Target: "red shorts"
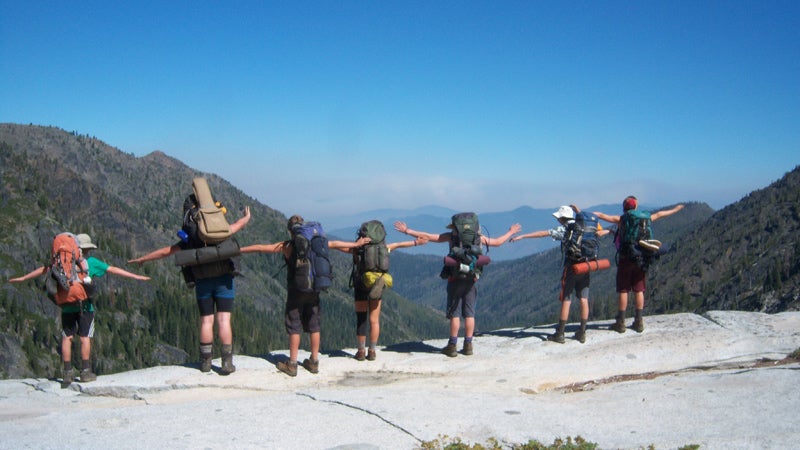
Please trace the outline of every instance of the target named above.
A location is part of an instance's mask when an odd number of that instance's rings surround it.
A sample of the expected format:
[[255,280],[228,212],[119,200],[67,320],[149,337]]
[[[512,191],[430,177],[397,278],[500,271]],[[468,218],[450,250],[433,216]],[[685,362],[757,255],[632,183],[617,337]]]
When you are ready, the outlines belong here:
[[642,270],[636,262],[621,257],[617,266],[616,283],[616,289],[618,293],[631,291],[638,292],[644,292],[646,287],[646,272]]

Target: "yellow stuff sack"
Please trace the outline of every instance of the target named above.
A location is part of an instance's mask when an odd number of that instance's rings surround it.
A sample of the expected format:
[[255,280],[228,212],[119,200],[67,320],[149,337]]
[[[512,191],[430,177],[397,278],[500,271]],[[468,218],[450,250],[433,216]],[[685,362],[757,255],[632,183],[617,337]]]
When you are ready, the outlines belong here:
[[385,286],[391,288],[393,284],[392,276],[388,273],[378,272],[369,272],[365,272],[362,280],[365,288],[371,288],[375,283],[378,278],[383,277]]

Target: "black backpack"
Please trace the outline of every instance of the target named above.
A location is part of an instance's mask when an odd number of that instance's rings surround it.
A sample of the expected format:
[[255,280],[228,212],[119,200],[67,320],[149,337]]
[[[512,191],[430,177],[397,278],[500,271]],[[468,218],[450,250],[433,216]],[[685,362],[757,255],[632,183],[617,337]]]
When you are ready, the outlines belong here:
[[573,263],[578,262],[592,261],[598,259],[598,242],[597,238],[598,220],[595,216],[582,212],[578,212],[575,217],[574,221],[570,222],[566,227],[566,232],[562,240],[562,250],[567,260]]

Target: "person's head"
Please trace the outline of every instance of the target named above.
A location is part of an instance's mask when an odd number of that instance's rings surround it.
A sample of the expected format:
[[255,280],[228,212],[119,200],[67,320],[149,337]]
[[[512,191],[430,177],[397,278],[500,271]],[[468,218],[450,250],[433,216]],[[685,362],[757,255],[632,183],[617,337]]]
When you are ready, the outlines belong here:
[[558,210],[551,214],[562,224],[564,224],[569,221],[574,219],[575,216],[573,208],[571,206],[563,205],[558,208]]
[[629,196],[624,199],[623,204],[623,211],[626,212],[629,210],[632,210],[637,209],[638,205],[638,201],[636,197],[634,196]]
[[195,194],[189,194],[185,199],[183,205],[183,209],[184,213],[189,210],[196,207],[197,203],[196,197]]
[[79,246],[83,254],[87,254],[91,249],[96,249],[97,247],[92,241],[89,235],[81,233],[83,234],[77,234],[76,238]]
[[287,228],[291,235],[294,226],[298,224],[304,223],[304,219],[299,215],[293,215],[288,219],[287,224]]

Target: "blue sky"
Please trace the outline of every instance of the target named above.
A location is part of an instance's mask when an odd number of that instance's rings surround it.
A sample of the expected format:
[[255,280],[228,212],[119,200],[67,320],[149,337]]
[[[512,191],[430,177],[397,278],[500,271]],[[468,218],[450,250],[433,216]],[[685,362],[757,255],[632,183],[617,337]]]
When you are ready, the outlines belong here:
[[526,205],[542,209],[572,202],[582,205],[618,202],[631,193],[648,205],[701,200],[718,209],[772,182],[800,163],[800,1],[672,1],[523,1],[271,2],[267,1],[67,2],[27,2],[0,0],[0,122],[51,125],[99,138],[125,152],[141,156],[158,149],[202,171],[217,173],[259,200],[287,214],[321,217],[380,208],[409,208],[435,204],[459,210],[500,211]]

